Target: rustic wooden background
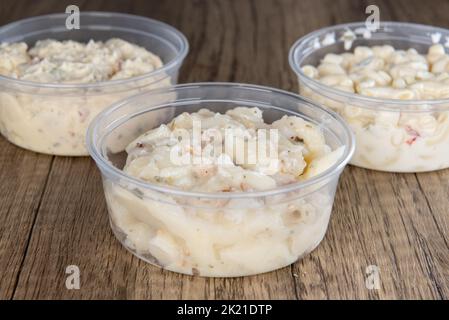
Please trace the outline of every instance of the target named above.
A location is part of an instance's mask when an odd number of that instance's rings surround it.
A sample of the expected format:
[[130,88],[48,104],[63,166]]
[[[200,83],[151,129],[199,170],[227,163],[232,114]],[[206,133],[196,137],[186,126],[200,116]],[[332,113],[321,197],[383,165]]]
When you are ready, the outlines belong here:
[[[210,279],[185,276],[161,270],[140,261],[123,249],[110,231],[99,172],[90,158],[70,158],[41,155],[17,148],[0,137],[0,299],[40,298],[159,299],[312,299],[341,299],[345,298],[368,299],[404,298],[449,299],[448,223],[449,217],[449,170],[425,174],[389,174],[348,167],[342,175],[327,236],[320,246],[309,256],[294,265],[275,272],[251,277],[228,279]],[[180,82],[209,81],[235,81],[267,85],[297,91],[297,81],[288,64],[288,49],[297,38],[313,30],[334,24],[365,19],[365,6],[376,3],[380,8],[381,19],[416,22],[449,27],[449,1],[390,1],[250,0],[118,1],[67,1],[1,0],[0,5],[0,24],[31,16],[53,12],[64,12],[67,4],[77,4],[81,9],[128,12],[162,20],[180,29],[189,39],[191,49],[181,73]],[[65,269],[68,265],[78,265],[81,272],[81,290],[67,290]],[[367,265],[378,265],[380,272],[380,290],[368,290],[365,285]]]

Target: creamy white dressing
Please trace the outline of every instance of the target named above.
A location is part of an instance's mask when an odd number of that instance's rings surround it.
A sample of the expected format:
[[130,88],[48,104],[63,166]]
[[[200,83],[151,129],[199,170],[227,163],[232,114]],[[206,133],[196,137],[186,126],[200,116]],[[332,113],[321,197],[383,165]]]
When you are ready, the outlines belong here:
[[[162,125],[140,136],[127,147],[128,161],[124,169],[128,174],[152,183],[170,185],[191,191],[210,192],[218,192],[253,191],[271,189],[288,183],[292,183],[311,176],[307,168],[320,163],[319,159],[330,156],[331,150],[325,143],[324,136],[318,127],[298,117],[286,116],[270,124],[265,124],[260,109],[240,107],[228,111],[224,114],[216,113],[203,109],[196,113],[183,113],[166,125]],[[269,143],[278,147],[271,153],[272,166],[269,172],[269,163],[261,163],[262,158],[257,158],[257,147],[261,132],[269,134],[271,129],[277,131],[277,141],[263,141],[267,146],[265,154],[269,153]],[[193,141],[193,122],[201,124],[202,140],[200,148],[195,148]],[[241,141],[245,156],[241,161],[235,148],[225,148],[229,138]],[[177,136],[179,129],[187,131],[189,141],[180,141]],[[173,150],[178,150],[182,153],[173,160]],[[185,163],[177,160],[189,155],[190,159]],[[314,169],[317,173],[323,171],[320,167]],[[216,150],[205,155],[205,150]]]
[[[206,199],[165,194],[141,188],[128,188],[126,184],[105,180],[105,191],[114,232],[126,247],[141,258],[169,270],[189,274],[220,277],[249,275],[269,271],[289,265],[316,247],[324,236],[331,212],[334,187],[333,183],[316,187],[320,190],[303,197],[296,196],[294,192],[273,197]],[[261,109],[239,107],[222,114],[203,109],[195,113],[183,113],[166,125],[162,125],[142,135],[130,143],[126,149],[128,157],[124,170],[128,175],[154,184],[167,186],[186,191],[229,194],[273,189],[307,179],[319,174],[332,166],[343,156],[344,147],[333,150],[327,145],[323,135],[318,127],[298,117],[286,116],[270,124],[264,122]],[[219,152],[210,158],[215,160],[226,158],[226,161],[205,164],[177,165],[170,156],[170,151],[175,149],[198,157],[193,148],[184,148],[175,133],[182,129],[192,134],[193,120],[200,120],[203,130],[203,149],[212,143],[225,143],[206,139],[215,131],[221,132],[230,128],[251,140],[258,138],[257,131],[264,129],[277,129],[279,142],[278,154],[281,161],[277,172],[267,172],[256,164],[245,162],[239,164],[234,153]]]
[[132,77],[148,73],[162,67],[163,63],[159,57],[141,47],[123,40],[114,38],[104,42],[91,40],[87,43],[82,43],[70,40],[64,41],[58,41],[49,39],[38,41],[31,49],[24,43],[1,43],[0,48],[0,74],[24,80],[45,83],[91,83]]
[[[449,112],[419,112],[384,111],[364,108],[360,105],[345,102],[325,96],[305,85],[301,85],[299,92],[339,112],[352,128],[356,135],[357,143],[356,151],[351,163],[363,167],[380,170],[400,172],[414,172],[435,170],[449,167]],[[328,86],[347,92],[375,98],[403,100],[429,100],[449,98],[449,57],[441,43],[430,46],[427,55],[419,54],[415,49],[397,50],[390,46],[356,47],[353,52],[347,52],[340,54],[327,54],[318,66],[305,66],[301,69],[309,77],[317,80]],[[425,111],[427,106],[423,104],[421,108]]]
[[[110,87],[64,90],[41,88],[32,89],[13,86],[0,92],[0,131],[9,141],[24,148],[43,153],[75,156],[88,154],[85,145],[85,134],[90,121],[101,111],[115,102],[143,90],[171,85],[171,78],[164,74],[160,74],[154,77],[150,77],[137,81],[132,80],[112,89]],[[149,73],[163,66],[161,59],[144,48],[120,39],[111,39],[105,42],[93,41],[82,43],[69,40],[59,41],[49,39],[38,41],[31,49],[24,43],[1,43],[0,48],[0,74],[8,77],[45,84],[88,84],[136,77]]]

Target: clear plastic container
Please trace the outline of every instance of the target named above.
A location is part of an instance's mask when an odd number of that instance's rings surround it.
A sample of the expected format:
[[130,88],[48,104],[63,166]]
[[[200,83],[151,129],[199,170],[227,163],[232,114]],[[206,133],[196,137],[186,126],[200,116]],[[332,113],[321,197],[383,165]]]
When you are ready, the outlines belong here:
[[[291,67],[298,76],[300,94],[337,112],[345,119],[355,134],[357,148],[350,164],[370,169],[394,172],[415,172],[432,171],[449,167],[449,99],[435,100],[406,100],[373,98],[340,90],[326,85],[307,76],[301,69],[304,65],[318,65],[323,57],[329,53],[339,54],[350,51],[359,46],[391,45],[396,49],[404,49],[415,48],[420,54],[426,54],[429,47],[437,40],[444,44],[445,39],[449,36],[449,30],[435,27],[409,23],[381,22],[379,30],[373,33],[366,32],[365,22],[360,22],[327,27],[311,33],[298,40],[291,48],[289,58]],[[355,35],[355,39],[348,41],[348,30]],[[416,132],[423,132],[418,138]],[[414,129],[409,127],[412,122]]]
[[[136,256],[154,265],[179,273],[216,277],[244,276],[266,272],[290,265],[313,250],[321,242],[327,229],[339,176],[354,152],[354,138],[350,130],[338,115],[313,104],[294,94],[264,87],[249,85],[216,83],[178,85],[172,88],[155,90],[129,98],[99,114],[89,128],[87,142],[90,154],[96,162],[102,174],[112,229],[119,241]],[[122,171],[127,155],[124,149],[128,144],[143,133],[169,121],[182,112],[195,112],[203,108],[222,113],[237,106],[258,107],[263,111],[264,121],[269,124],[285,115],[295,115],[320,126],[327,144],[333,149],[341,147],[344,151],[338,160],[324,172],[307,180],[265,191],[208,193],[182,191],[176,188],[148,183],[128,175]]]
[[50,154],[72,156],[83,156],[88,154],[85,144],[85,134],[90,121],[101,111],[115,102],[144,90],[169,86],[176,83],[179,69],[188,51],[188,42],[180,32],[167,24],[146,18],[127,14],[102,12],[81,12],[81,28],[77,30],[67,30],[65,23],[67,14],[52,14],[18,21],[0,28],[0,42],[10,43],[24,41],[31,47],[37,40],[50,39],[86,42],[92,39],[96,41],[105,41],[111,38],[119,38],[146,48],[151,52],[159,56],[165,65],[150,73],[127,79],[84,84],[58,84],[40,83],[20,80],[0,75],[0,131],[9,141],[21,147],[38,152]]

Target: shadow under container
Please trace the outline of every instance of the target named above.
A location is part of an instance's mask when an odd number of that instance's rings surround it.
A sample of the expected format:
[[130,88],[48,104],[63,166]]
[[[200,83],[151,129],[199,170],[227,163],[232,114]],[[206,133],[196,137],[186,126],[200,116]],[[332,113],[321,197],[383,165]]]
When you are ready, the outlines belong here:
[[108,106],[127,97],[146,90],[169,86],[177,83],[178,72],[188,51],[188,44],[186,38],[174,28],[164,23],[142,17],[119,13],[97,12],[80,12],[81,29],[68,30],[65,25],[67,14],[52,14],[18,21],[0,28],[0,42],[26,42],[30,48],[39,40],[52,39],[61,41],[72,40],[86,43],[90,40],[101,41],[118,38],[143,47],[160,57],[164,65],[152,72],[131,78],[84,84],[58,84],[31,82],[0,75],[0,130],[3,136],[11,142],[23,148],[42,153],[67,156],[83,156],[88,155],[85,143],[85,137],[88,125],[94,117]]
[[[393,172],[423,172],[449,168],[449,99],[433,100],[415,100],[385,99],[370,97],[343,91],[326,85],[306,75],[301,68],[306,65],[317,66],[327,53],[339,54],[350,52],[357,46],[375,46],[390,45],[397,50],[414,48],[421,54],[426,54],[429,47],[434,44],[433,37],[439,34],[443,42],[449,35],[449,30],[445,29],[411,23],[381,22],[380,29],[372,33],[367,32],[364,22],[338,25],[321,29],[311,33],[298,40],[291,48],[289,58],[291,67],[298,77],[300,94],[339,113],[350,126],[356,137],[356,150],[350,164],[370,169]],[[348,32],[355,37],[349,42],[347,37]]]
[[[294,94],[259,86],[217,83],[206,84],[179,85],[169,89],[156,90],[130,98],[101,113],[92,123],[88,132],[88,149],[101,171],[112,230],[124,247],[143,260],[165,269],[185,274],[212,277],[227,277],[251,275],[270,271],[290,265],[310,252],[321,242],[327,229],[339,176],[352,155],[354,148],[353,135],[338,115],[313,104]],[[321,174],[308,180],[261,192],[207,193],[182,191],[171,187],[152,184],[132,177],[122,171],[127,157],[125,147],[142,133],[166,123],[183,112],[193,113],[203,108],[222,113],[239,106],[258,107],[263,111],[264,122],[270,123],[285,115],[298,116],[321,127],[328,145],[333,149],[343,146],[344,151],[336,163]]]

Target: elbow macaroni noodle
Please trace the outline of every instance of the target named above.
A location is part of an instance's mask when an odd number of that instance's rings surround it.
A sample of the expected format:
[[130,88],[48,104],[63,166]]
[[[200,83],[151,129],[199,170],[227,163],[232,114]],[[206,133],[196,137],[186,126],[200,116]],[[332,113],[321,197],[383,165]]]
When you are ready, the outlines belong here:
[[[398,172],[415,172],[436,170],[449,167],[449,111],[426,111],[426,106],[423,102],[421,110],[377,110],[365,107],[357,98],[344,100],[321,93],[300,79],[300,93],[336,111],[342,115],[355,133],[357,145],[355,154],[350,163],[358,166],[378,170]],[[318,66],[305,65],[301,69],[305,75],[326,85],[343,91],[363,96],[384,99],[396,99],[403,103],[408,100],[424,100],[449,99],[449,57],[441,43],[429,47],[427,55],[420,54],[414,49],[396,50],[391,46],[356,47],[353,52],[340,54],[327,54]]]
[[120,39],[111,39],[103,43],[91,41],[86,44],[73,41],[62,41],[48,40],[38,41],[35,46],[29,49],[25,43],[1,43],[0,48],[0,74],[15,79],[31,81],[38,85],[30,87],[6,81],[0,92],[0,131],[9,141],[24,148],[38,152],[50,154],[75,156],[88,155],[85,144],[85,133],[90,122],[98,113],[113,103],[143,90],[169,86],[172,80],[168,75],[163,74],[147,78],[99,88],[80,87],[67,90],[63,88],[50,89],[37,84],[88,84],[103,81],[127,79],[148,73],[163,66],[161,59],[143,48]]
[[[291,264],[315,248],[324,237],[331,211],[336,181],[319,184],[316,190],[304,196],[295,193],[249,198],[232,198],[233,193],[269,190],[316,176],[335,164],[343,156],[344,146],[331,150],[318,127],[298,117],[285,116],[269,125],[263,121],[261,109],[239,107],[222,114],[203,109],[195,113],[183,113],[166,125],[162,125],[138,137],[126,149],[128,155],[124,171],[128,175],[158,185],[168,185],[181,190],[208,193],[230,194],[230,197],[206,199],[168,194],[146,189],[135,188],[106,179],[104,185],[113,230],[120,241],[132,252],[145,260],[169,270],[193,275],[226,277],[248,275],[271,271]],[[173,161],[170,150],[178,150],[195,158],[201,156],[194,144],[184,144],[178,138],[179,130],[186,130],[191,134],[188,143],[195,141],[193,123],[198,120],[203,127],[201,143],[203,151],[213,144],[226,145],[226,140],[210,138],[213,131],[222,133],[221,137],[226,137],[225,130],[234,130],[234,136],[244,136],[250,141],[259,139],[258,130],[277,129],[279,167],[276,171],[267,173],[256,163],[243,162],[239,164],[235,149],[216,149],[221,151],[207,156],[211,162],[182,164]]]

